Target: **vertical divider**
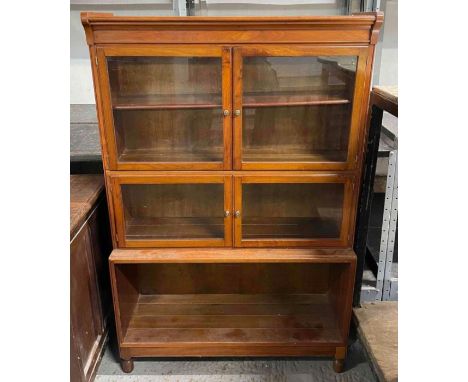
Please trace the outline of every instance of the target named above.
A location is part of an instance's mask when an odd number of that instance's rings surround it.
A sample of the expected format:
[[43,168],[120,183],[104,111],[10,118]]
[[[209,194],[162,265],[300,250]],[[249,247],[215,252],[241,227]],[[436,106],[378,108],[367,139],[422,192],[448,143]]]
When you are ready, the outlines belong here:
[[[242,176],[234,176],[234,210],[233,214],[234,224],[234,247],[242,247]],[[235,215],[236,211],[240,211],[241,215],[237,217]]]
[[[233,164],[233,168],[236,170],[242,170],[242,59],[241,48],[235,46],[233,49],[233,131],[233,143],[234,147]],[[241,111],[240,115],[235,116],[237,110]]]
[[228,111],[229,115],[224,115],[223,120],[223,135],[224,157],[224,164],[223,168],[226,170],[232,170],[232,158],[233,136],[232,127],[233,123],[232,118],[233,113],[232,100],[232,49],[229,47],[223,47],[222,50],[222,98],[223,110],[220,112]]
[[233,215],[233,194],[232,177],[233,176],[229,175],[224,177],[224,204],[225,212],[228,212],[229,214],[227,217],[225,214],[224,230],[225,242],[225,246],[233,246],[233,221],[232,223]]

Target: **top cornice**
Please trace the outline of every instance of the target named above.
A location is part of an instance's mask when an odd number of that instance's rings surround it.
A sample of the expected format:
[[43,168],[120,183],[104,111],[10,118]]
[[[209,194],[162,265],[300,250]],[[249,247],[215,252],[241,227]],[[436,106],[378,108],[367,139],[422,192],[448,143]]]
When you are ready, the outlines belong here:
[[[82,12],[81,17],[82,23],[85,28],[88,44],[92,45],[95,41],[92,31],[131,30],[181,30],[185,31],[196,30],[231,30],[235,31],[252,30],[329,30],[366,30],[370,31],[368,43],[375,44],[378,33],[383,21],[383,12],[359,13],[347,16],[310,16],[288,17],[208,17],[190,16],[168,17],[132,16],[115,16],[111,13],[102,13]],[[107,44],[108,41],[101,41]]]

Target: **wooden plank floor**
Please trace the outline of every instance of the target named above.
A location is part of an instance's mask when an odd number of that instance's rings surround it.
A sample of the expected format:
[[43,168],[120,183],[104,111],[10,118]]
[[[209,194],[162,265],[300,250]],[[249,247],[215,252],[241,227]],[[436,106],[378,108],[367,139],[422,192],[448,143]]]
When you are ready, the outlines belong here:
[[396,382],[398,379],[398,302],[390,301],[380,301],[373,303],[363,304],[362,308],[354,308],[354,315],[357,325],[359,336],[369,356],[372,366],[380,381],[391,382]]

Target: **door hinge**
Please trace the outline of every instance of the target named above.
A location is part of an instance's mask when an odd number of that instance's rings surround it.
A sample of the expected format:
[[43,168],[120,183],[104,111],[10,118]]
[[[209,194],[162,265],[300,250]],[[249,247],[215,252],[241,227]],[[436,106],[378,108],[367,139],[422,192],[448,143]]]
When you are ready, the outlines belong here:
[[98,65],[98,59],[96,55],[95,56],[95,63],[97,67]]

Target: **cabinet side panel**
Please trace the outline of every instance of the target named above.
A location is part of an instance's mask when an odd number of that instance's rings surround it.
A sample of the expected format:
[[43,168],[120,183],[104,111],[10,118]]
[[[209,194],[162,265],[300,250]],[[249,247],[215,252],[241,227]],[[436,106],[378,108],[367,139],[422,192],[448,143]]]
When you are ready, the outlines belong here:
[[129,320],[139,297],[139,290],[138,286],[139,280],[137,265],[121,265],[111,263],[110,266],[112,286],[112,291],[114,303],[114,310],[116,319],[117,332],[120,344],[124,337],[129,325]]
[[330,289],[329,291],[330,299],[338,319],[341,335],[344,341],[348,337],[352,308],[353,286],[355,274],[356,261],[354,259],[352,263],[344,264],[334,265],[329,275],[329,281]]

